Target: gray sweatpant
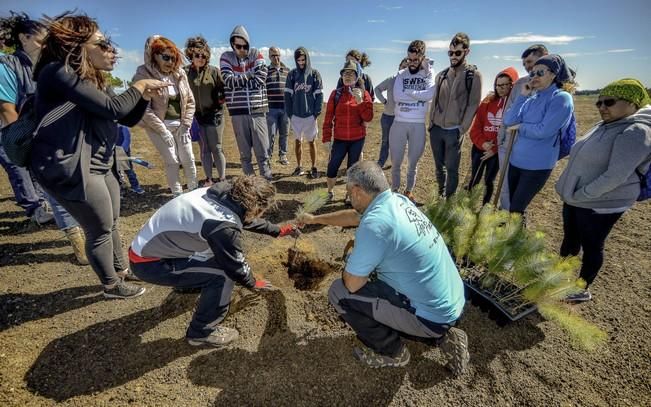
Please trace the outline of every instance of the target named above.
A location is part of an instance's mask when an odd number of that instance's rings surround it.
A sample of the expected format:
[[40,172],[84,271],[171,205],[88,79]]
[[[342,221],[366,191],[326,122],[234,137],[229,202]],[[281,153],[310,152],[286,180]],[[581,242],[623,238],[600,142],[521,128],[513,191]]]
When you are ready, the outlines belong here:
[[272,177],[268,154],[269,144],[267,125],[265,114],[255,114],[253,115],[236,115],[231,118],[236,140],[240,154],[240,160],[244,174],[249,175],[256,175],[252,163],[252,149],[255,154],[261,176],[268,178]]
[[415,188],[417,169],[418,163],[424,151],[425,143],[425,127],[424,123],[414,123],[400,122],[394,120],[389,133],[389,146],[392,164],[392,169],[391,173],[392,179],[392,190],[396,191],[400,188],[401,174],[401,167],[404,157],[405,149],[407,149],[408,163],[408,167],[406,185],[406,191],[411,191]]
[[223,152],[222,143],[224,124],[224,119],[220,118],[217,126],[213,125],[207,125],[199,124],[200,132],[199,132],[202,144],[201,153],[201,157],[202,165],[206,178],[212,178],[212,173],[213,163],[215,163],[220,180],[225,178],[226,159]]

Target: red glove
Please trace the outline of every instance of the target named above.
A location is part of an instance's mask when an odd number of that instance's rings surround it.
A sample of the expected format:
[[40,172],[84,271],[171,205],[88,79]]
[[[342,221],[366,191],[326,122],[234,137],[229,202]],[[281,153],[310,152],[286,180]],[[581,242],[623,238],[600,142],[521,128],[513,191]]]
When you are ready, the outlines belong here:
[[293,237],[297,237],[301,234],[300,230],[296,227],[296,225],[291,224],[287,224],[280,227],[280,232],[279,237],[283,237],[289,235]]

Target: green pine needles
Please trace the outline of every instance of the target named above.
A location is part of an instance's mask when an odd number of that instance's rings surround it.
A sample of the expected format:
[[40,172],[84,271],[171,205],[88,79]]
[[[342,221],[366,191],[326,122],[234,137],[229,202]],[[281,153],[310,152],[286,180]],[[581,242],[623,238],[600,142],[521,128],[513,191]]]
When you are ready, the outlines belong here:
[[542,316],[559,324],[571,337],[573,342],[588,350],[592,350],[605,341],[607,334],[571,311],[564,301],[567,296],[583,289],[585,282],[576,278],[581,263],[577,257],[563,258],[545,248],[545,237],[542,232],[530,231],[523,227],[520,215],[497,210],[491,205],[482,206],[483,189],[478,186],[469,191],[460,191],[445,200],[434,198],[425,208],[425,213],[445,240],[459,267],[461,276],[466,282],[480,288],[513,316],[535,305]]
[[314,213],[328,202],[328,194],[327,190],[323,189],[319,189],[311,192],[304,198],[303,204],[299,206],[295,213],[295,217],[297,218],[303,214],[308,213]]

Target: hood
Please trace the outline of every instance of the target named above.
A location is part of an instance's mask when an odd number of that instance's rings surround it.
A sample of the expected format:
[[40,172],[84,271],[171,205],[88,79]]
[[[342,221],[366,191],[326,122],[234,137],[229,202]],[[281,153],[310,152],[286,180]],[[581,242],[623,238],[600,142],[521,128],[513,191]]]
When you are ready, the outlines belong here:
[[644,124],[650,127],[651,127],[651,105],[646,105],[639,109],[632,117],[635,123],[639,123]]
[[230,40],[229,41],[231,45],[231,48],[235,51],[232,44],[233,44],[233,38],[235,37],[239,37],[245,40],[248,45],[249,45],[249,50],[251,47],[249,34],[243,25],[237,25],[233,30],[230,36]]
[[206,194],[207,198],[227,207],[235,213],[240,219],[243,223],[245,216],[245,211],[243,207],[238,203],[233,200],[230,195],[230,192],[232,188],[232,184],[228,181],[222,181],[216,183],[207,190]]
[[144,50],[144,66],[151,72],[158,72],[158,71],[153,65],[151,61],[151,44],[155,39],[160,37],[161,36],[157,34],[149,37],[147,39],[145,43]]
[[497,91],[496,84],[498,77],[504,75],[508,76],[511,80],[513,85],[519,78],[519,76],[516,69],[513,67],[507,67],[498,73],[495,78],[493,84],[493,91],[494,95],[498,95]]
[[[304,47],[301,46],[296,49],[294,53],[294,59],[296,68],[299,72],[303,72],[305,74],[305,78],[309,77],[312,73],[311,64],[310,58],[308,50]],[[306,62],[304,70],[299,69],[298,65],[296,61],[301,54],[305,55]]]

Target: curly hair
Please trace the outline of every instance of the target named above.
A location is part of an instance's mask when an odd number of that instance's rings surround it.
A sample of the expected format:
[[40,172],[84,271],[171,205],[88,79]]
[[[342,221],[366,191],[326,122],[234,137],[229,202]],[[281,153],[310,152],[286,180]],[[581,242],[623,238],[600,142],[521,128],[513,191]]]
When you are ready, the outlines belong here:
[[352,49],[347,52],[346,57],[347,57],[351,56],[356,59],[358,63],[360,63],[361,67],[364,68],[371,65],[371,62],[368,55],[365,53],[359,52],[361,51],[354,49]]
[[455,47],[461,44],[462,45],[462,49],[468,49],[470,46],[470,40],[467,34],[463,32],[459,32],[455,34],[450,43],[450,47]]
[[408,48],[408,52],[411,53],[415,53],[419,55],[425,55],[426,47],[426,45],[424,41],[420,40],[414,40],[409,44]]
[[17,13],[10,10],[10,16],[5,18],[0,19],[0,38],[6,47],[13,47],[16,49],[22,49],[22,44],[19,38],[19,34],[34,35],[46,29],[45,25],[38,21],[33,20],[25,13]]
[[102,72],[94,67],[91,63],[84,46],[99,29],[96,20],[82,14],[73,15],[69,12],[65,12],[55,18],[45,17],[44,19],[48,33],[44,40],[40,57],[34,69],[34,78],[37,79],[42,69],[51,62],[59,62],[76,73],[83,80],[88,80],[96,84],[98,88],[103,90],[105,86],[105,80]]
[[206,56],[208,62],[211,56],[211,51],[206,39],[199,35],[200,36],[192,37],[188,38],[185,44],[185,55],[188,60],[192,61],[192,57],[194,53],[200,53]]
[[232,182],[232,187],[230,193],[230,197],[244,208],[246,214],[257,214],[273,206],[276,192],[275,187],[269,181],[262,177],[256,176],[238,176]]
[[161,54],[168,49],[175,57],[175,60],[173,68],[173,71],[177,71],[180,67],[183,61],[183,55],[173,41],[161,36],[157,36],[159,37],[154,38],[150,44],[151,58],[150,63],[154,66],[158,66],[154,55]]

